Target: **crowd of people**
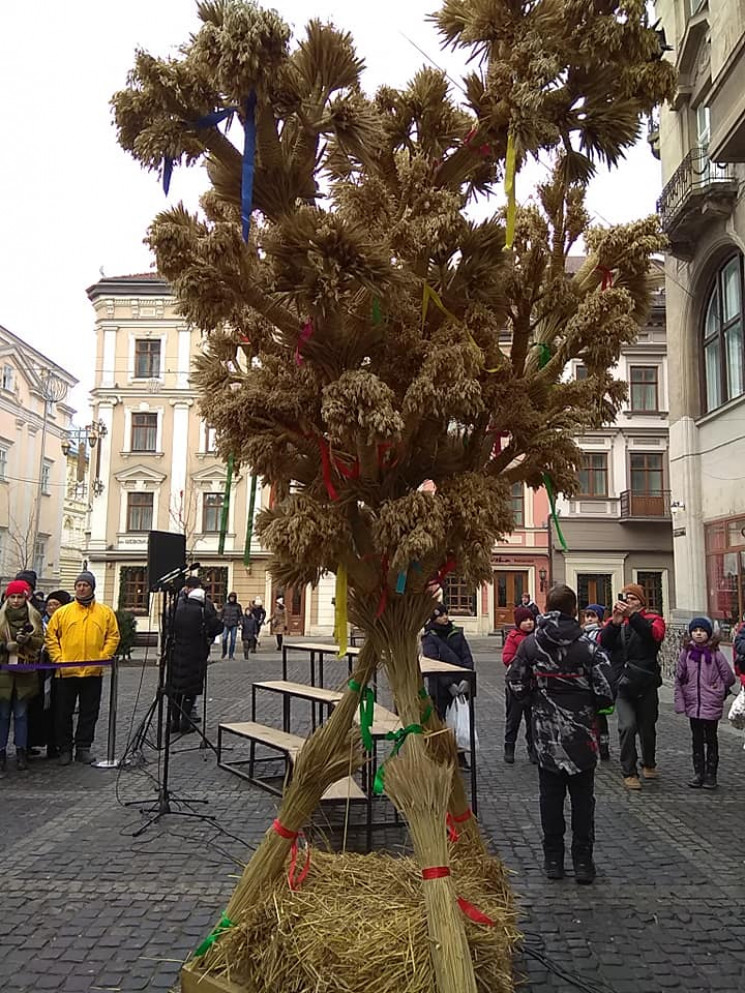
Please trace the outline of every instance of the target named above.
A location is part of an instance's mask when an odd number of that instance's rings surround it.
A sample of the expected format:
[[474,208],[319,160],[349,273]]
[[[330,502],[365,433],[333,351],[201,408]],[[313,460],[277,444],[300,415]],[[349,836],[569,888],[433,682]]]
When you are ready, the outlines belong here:
[[[644,589],[639,584],[627,583],[609,611],[601,604],[589,603],[579,612],[576,592],[563,584],[549,590],[543,614],[526,593],[514,611],[514,628],[508,632],[502,655],[506,667],[504,761],[513,765],[520,726],[524,723],[528,761],[537,766],[545,873],[550,880],[565,877],[565,800],[568,792],[571,806],[571,851],[575,880],[582,885],[592,883],[596,874],[594,859],[594,776],[597,762],[612,760],[608,716],[616,712],[620,763],[624,787],[633,793],[642,790],[644,780],[658,780],[656,728],[659,714],[659,687],[663,684],[659,655],[666,631],[663,618],[647,608]],[[674,681],[675,712],[690,719],[693,773],[689,787],[716,790],[719,756],[717,731],[727,695],[738,677],[719,648],[713,623],[706,617],[693,617],[677,663]],[[444,604],[437,604],[422,637],[422,654],[472,670],[474,661],[463,631],[451,622]],[[442,719],[446,719],[451,695],[468,689],[454,678],[437,677],[429,688]],[[745,687],[745,624],[735,640],[735,669]]]

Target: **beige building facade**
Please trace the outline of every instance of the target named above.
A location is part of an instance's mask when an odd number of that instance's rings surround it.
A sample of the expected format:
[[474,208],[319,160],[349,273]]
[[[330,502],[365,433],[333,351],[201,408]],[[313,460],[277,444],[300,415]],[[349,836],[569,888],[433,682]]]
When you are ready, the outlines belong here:
[[74,411],[64,400],[78,381],[72,375],[5,328],[0,326],[0,580],[3,585],[21,569],[32,569],[37,573],[39,590],[48,591],[59,585],[61,573],[61,538],[66,480],[66,459],[61,447],[71,428]]
[[[97,578],[103,600],[116,608],[132,610],[138,617],[138,631],[157,630],[159,599],[148,594],[147,571],[148,532],[180,532],[186,536],[187,560],[201,562],[200,574],[212,599],[220,606],[232,590],[243,604],[258,595],[267,603],[275,593],[266,570],[267,555],[253,535],[250,564],[243,564],[251,478],[245,468],[233,476],[224,552],[218,550],[227,468],[216,452],[214,431],[199,416],[196,392],[189,379],[193,360],[203,345],[202,333],[179,317],[169,284],[155,274],[103,278],[87,290],[95,315],[96,341],[96,380],[92,393],[94,446],[90,456],[89,487],[90,509],[85,559]],[[259,486],[255,503],[256,513],[267,496]]]
[[676,99],[662,110],[659,123],[659,146],[664,185],[657,209],[671,245],[666,264],[667,317],[670,378],[670,483],[674,521],[674,545],[678,618],[681,622],[702,611],[716,619],[726,637],[745,611],[745,492],[742,484],[745,462],[745,294],[742,257],[745,252],[745,204],[741,196],[745,174],[745,2],[739,0],[660,0],[655,5],[680,75]]

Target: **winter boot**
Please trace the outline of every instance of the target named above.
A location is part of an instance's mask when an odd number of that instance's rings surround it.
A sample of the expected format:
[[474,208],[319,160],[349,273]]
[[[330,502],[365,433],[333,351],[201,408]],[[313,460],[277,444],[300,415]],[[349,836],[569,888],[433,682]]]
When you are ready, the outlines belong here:
[[609,736],[601,736],[599,742],[599,755],[601,761],[609,761],[610,759]]
[[705,760],[703,747],[697,749],[694,745],[692,756],[694,774],[692,778],[688,783],[689,787],[694,788],[701,788],[704,783]]
[[718,743],[716,742],[707,746],[706,764],[705,769],[703,783],[703,788],[712,790],[717,788],[718,752]]
[[93,758],[91,749],[84,747],[77,747],[75,755],[75,760],[77,763],[89,765],[94,761]]
[[7,755],[4,749],[0,753],[0,778],[4,778],[6,773],[7,763]]
[[588,885],[593,883],[596,875],[596,869],[593,860],[591,856],[582,856],[574,859],[574,868],[575,882],[580,885]]
[[514,764],[515,754],[515,743],[505,743],[504,748],[504,759],[505,763],[510,764]]
[[65,766],[70,764],[72,760],[72,755],[70,751],[62,750],[60,753],[58,760],[58,764],[61,766]]
[[28,767],[28,758],[26,749],[16,747],[16,762],[18,771],[27,771]]
[[552,853],[545,853],[544,862],[544,873],[549,880],[561,880],[565,877],[564,858],[563,854]]

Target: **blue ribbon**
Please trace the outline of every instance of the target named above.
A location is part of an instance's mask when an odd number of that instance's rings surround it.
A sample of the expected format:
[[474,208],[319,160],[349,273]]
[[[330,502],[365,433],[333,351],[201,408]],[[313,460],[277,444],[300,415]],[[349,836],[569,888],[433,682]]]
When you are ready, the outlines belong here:
[[195,121],[193,126],[198,129],[204,129],[215,126],[237,111],[238,107],[230,107],[220,110],[214,111],[207,114]]
[[397,576],[397,578],[395,590],[397,594],[401,595],[405,593],[407,582],[407,571],[403,569]]
[[162,168],[162,180],[164,193],[167,197],[169,191],[172,177],[174,162],[172,158],[164,156]]
[[242,176],[241,201],[242,232],[244,242],[248,241],[252,211],[256,140],[256,126],[255,119],[256,97],[254,90],[246,100],[245,111],[245,137]]

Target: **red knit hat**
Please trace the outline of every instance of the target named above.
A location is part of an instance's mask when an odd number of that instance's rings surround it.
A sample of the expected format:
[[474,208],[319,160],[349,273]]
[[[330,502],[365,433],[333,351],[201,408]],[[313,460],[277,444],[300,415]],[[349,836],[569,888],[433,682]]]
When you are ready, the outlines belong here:
[[530,620],[534,622],[535,618],[533,613],[528,607],[519,606],[514,609],[514,620],[517,627],[525,620]]
[[22,580],[13,580],[7,585],[5,593],[6,597],[15,594],[22,594],[28,598],[31,594],[31,588],[28,583]]

